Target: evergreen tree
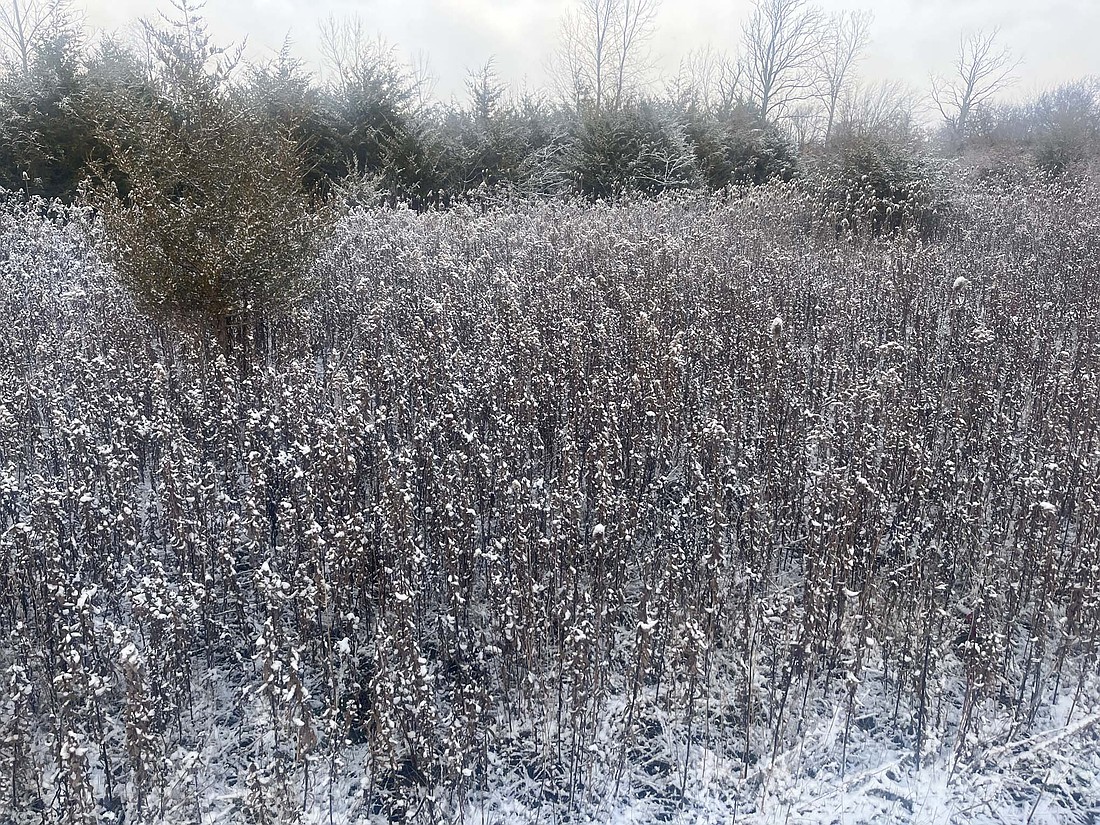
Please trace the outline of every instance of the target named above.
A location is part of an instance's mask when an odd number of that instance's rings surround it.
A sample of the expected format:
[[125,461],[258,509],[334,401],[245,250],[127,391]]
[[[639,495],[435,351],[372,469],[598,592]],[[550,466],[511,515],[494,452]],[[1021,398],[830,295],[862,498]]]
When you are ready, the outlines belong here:
[[108,249],[117,269],[140,303],[156,314],[212,332],[224,348],[239,340],[243,357],[249,342],[248,330],[261,331],[263,317],[292,304],[305,288],[304,275],[319,240],[325,214],[305,188],[303,166],[293,136],[227,84],[236,57],[212,46],[197,8],[185,0],[176,5],[179,15],[167,28],[149,28],[156,46],[158,77],[152,96],[134,92],[115,101],[115,110],[100,120],[101,136],[109,151],[105,162],[97,165],[98,184],[94,198],[107,231]]
[[87,158],[94,151],[94,132],[80,105],[84,98],[85,80],[80,65],[80,38],[69,30],[58,30],[52,38],[36,40],[25,71],[11,71],[0,78],[0,187],[50,198],[70,199],[83,172]]

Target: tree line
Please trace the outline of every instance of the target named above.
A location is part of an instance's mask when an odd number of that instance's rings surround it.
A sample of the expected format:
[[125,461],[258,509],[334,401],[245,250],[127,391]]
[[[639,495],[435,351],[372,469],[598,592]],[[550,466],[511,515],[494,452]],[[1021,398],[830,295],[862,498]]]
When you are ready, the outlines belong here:
[[919,153],[977,151],[1059,173],[1087,159],[1097,147],[1099,96],[1095,79],[1074,81],[1023,104],[997,104],[997,95],[1013,81],[1019,61],[990,30],[963,36],[955,64],[932,78],[928,95],[942,128],[921,123],[921,96],[897,83],[862,81],[857,68],[869,42],[872,16],[857,10],[828,15],[808,0],[757,0],[741,31],[736,57],[710,48],[689,53],[674,76],[654,82],[649,57],[655,31],[656,0],[579,0],[563,21],[559,45],[550,62],[549,88],[515,94],[490,58],[467,76],[465,100],[433,101],[428,74],[407,64],[359,18],[330,19],[320,24],[326,79],[321,83],[287,43],[274,58],[253,64],[242,59],[241,50],[215,48],[208,35],[200,3],[174,0],[169,14],[142,23],[126,35],[90,37],[68,0],[5,0],[0,6],[4,69],[0,79],[0,187],[70,201],[101,163],[109,162],[133,102],[167,96],[181,113],[191,101],[189,84],[210,82],[266,135],[274,130],[290,138],[306,190],[326,197],[339,187],[349,200],[436,207],[501,189],[541,195],[576,194],[595,199],[689,188],[715,189],[796,176],[832,162],[873,164],[878,169],[854,168],[856,180],[869,173],[903,177]]

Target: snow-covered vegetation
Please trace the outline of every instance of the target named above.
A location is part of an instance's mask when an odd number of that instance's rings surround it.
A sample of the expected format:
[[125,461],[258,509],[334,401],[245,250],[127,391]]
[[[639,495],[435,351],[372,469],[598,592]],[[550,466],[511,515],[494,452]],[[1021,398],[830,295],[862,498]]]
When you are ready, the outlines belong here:
[[94,216],[9,201],[0,213],[0,802],[3,822],[625,822],[1092,821],[1100,804],[1098,644],[1100,605],[1100,190],[1087,182],[968,192],[936,235],[844,236],[798,190],[776,183],[719,201],[696,197],[612,206],[523,202],[434,213],[354,211],[341,221],[310,276],[316,291],[293,315],[263,325],[244,359],[143,317],[94,250]]

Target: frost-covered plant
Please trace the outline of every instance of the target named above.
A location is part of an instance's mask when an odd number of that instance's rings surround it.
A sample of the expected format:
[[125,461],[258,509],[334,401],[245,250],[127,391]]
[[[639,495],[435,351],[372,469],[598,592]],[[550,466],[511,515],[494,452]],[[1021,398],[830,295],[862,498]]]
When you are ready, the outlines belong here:
[[640,104],[609,110],[598,110],[582,113],[563,157],[565,170],[576,192],[591,200],[616,198],[633,192],[654,195],[691,185],[697,174],[693,156],[677,123],[650,104]]
[[806,182],[820,197],[827,214],[835,221],[838,232],[881,234],[910,230],[928,238],[943,223],[951,206],[946,175],[936,160],[907,145],[877,138],[852,136],[831,143],[812,168]]
[[[1086,754],[1100,620],[1100,507],[1097,193],[1086,180],[1072,192],[1049,183],[1014,192],[972,191],[937,241],[814,232],[814,201],[792,186],[756,186],[731,199],[602,204],[516,202],[437,213],[356,210],[342,220],[311,273],[317,288],[301,314],[272,320],[274,346],[246,372],[151,324],[90,248],[77,210],[60,222],[15,202],[0,210],[0,609],[1,801],[53,818],[125,812],[126,821],[311,818],[444,820],[508,818],[503,806],[597,819],[612,806],[633,806],[643,820],[716,806],[748,817],[824,777],[860,771],[885,747],[902,763],[955,763],[957,778],[977,773],[990,747],[1012,747],[1038,726],[1072,724],[1057,742],[1007,765],[1041,765],[1053,752]],[[1063,812],[1096,791],[1067,773]]]

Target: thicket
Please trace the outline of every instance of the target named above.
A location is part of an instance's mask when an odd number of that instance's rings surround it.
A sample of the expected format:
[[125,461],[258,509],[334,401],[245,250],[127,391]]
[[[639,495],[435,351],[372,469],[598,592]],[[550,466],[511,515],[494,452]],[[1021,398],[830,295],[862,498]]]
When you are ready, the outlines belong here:
[[954,187],[949,179],[948,164],[904,145],[878,138],[853,136],[833,141],[828,152],[822,152],[808,164],[812,171],[808,184],[820,200],[825,213],[832,218],[839,233],[870,231],[872,235],[912,230],[928,238],[942,225],[953,205]]
[[[915,223],[925,226],[945,196],[936,167],[937,146],[933,134],[923,136],[908,123],[904,100],[864,100],[851,89],[824,144],[799,140],[799,111],[784,112],[785,119],[765,123],[754,104],[731,88],[721,105],[703,103],[709,89],[676,85],[663,94],[634,92],[601,107],[582,100],[570,104],[539,91],[513,95],[490,63],[470,74],[466,99],[434,104],[424,96],[424,79],[405,66],[388,46],[362,39],[344,48],[322,85],[286,46],[273,60],[228,72],[222,83],[242,107],[277,125],[292,139],[309,191],[350,193],[350,200],[426,209],[486,198],[487,191],[604,199],[690,188],[715,191],[810,173],[807,184],[849,220],[867,220],[882,230]],[[86,176],[111,152],[103,137],[103,125],[152,94],[164,77],[154,30],[146,31],[145,52],[113,38],[85,44],[77,27],[69,26],[35,46],[26,67],[11,66],[0,74],[0,188],[72,202]],[[1086,78],[1045,92],[1023,105],[982,105],[971,112],[962,142],[967,148],[963,170],[974,166],[988,178],[1027,178],[1033,169],[1049,175],[1078,174],[1097,153],[1100,114],[1095,80]],[[255,160],[286,166],[269,128],[246,137],[257,142]],[[202,21],[197,5],[182,1],[176,11]],[[892,123],[883,113],[892,106],[905,124]]]
[[[976,190],[934,242],[911,233],[875,238],[865,225],[839,239],[811,194],[778,182],[717,203],[696,197],[596,206],[563,201],[432,212],[358,210],[345,218],[311,273],[318,291],[295,312],[274,320],[274,343],[246,374],[148,319],[89,248],[83,213],[49,217],[10,201],[0,213],[0,632],[0,804],[13,822],[288,821],[307,809],[313,818],[511,821],[549,809],[594,821],[618,804],[647,819],[699,815],[719,798],[727,816],[758,812],[814,777],[861,770],[879,742],[897,750],[899,771],[935,761],[962,783],[999,749],[1013,755],[986,796],[996,810],[1043,796],[1066,816],[1098,803],[1092,779],[1100,592],[1100,239],[1096,187],[1040,183],[1016,191]],[[1017,747],[1044,718],[1075,732],[1042,749]]]

